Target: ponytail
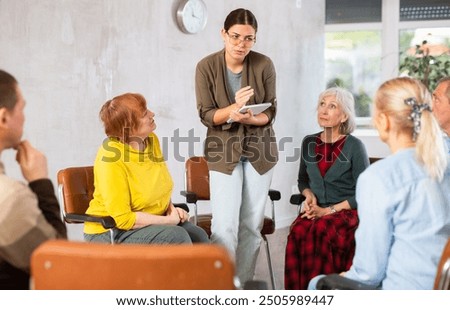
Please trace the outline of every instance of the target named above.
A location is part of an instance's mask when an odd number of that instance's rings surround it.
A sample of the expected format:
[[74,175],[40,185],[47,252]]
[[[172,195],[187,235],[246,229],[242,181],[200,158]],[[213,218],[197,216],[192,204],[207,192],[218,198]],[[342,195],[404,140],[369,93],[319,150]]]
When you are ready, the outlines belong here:
[[415,148],[416,158],[425,168],[429,176],[434,179],[441,181],[448,163],[447,155],[444,144],[444,140],[439,126],[430,109],[431,95],[426,87],[418,80],[407,77],[401,77],[387,81],[380,86],[375,97],[375,103],[379,110],[390,114],[393,118],[399,131],[411,136],[411,140],[415,142]]
[[419,162],[423,164],[429,175],[434,179],[441,181],[443,178],[445,170],[447,166],[447,158],[445,150],[444,140],[439,125],[430,111],[423,111],[421,118],[421,128],[417,137],[416,148],[416,156]]

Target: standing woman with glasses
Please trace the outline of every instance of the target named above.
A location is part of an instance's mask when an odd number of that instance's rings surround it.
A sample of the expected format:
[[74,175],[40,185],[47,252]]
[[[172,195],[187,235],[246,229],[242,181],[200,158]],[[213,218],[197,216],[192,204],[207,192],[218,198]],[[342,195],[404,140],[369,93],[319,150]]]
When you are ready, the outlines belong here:
[[[261,241],[260,231],[263,224],[265,206],[274,167],[279,157],[272,125],[276,112],[276,73],[271,58],[251,50],[256,41],[257,23],[255,16],[248,10],[240,8],[233,11],[227,16],[221,34],[225,48],[206,57],[198,63],[195,76],[197,107],[201,121],[207,128],[207,135],[204,150],[210,172],[210,187],[212,214],[212,241],[224,245],[236,261],[237,274],[242,284],[253,279],[256,261]],[[254,116],[251,111],[242,114],[237,111],[246,104],[257,104],[270,102],[272,107]]]

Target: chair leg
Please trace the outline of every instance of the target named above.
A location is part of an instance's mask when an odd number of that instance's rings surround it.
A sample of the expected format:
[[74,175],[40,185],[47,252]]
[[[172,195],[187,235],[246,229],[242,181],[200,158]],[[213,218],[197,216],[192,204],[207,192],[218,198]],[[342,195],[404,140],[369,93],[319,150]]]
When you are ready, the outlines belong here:
[[110,233],[111,243],[112,244],[116,243],[114,241],[114,230],[113,229],[109,229]]
[[441,276],[439,280],[438,285],[436,289],[441,290],[446,290],[450,289],[450,258],[448,258],[446,262],[443,264],[441,272]]
[[265,235],[262,235],[265,245],[267,262],[268,262],[269,274],[271,279],[272,289],[274,290],[276,289],[275,284],[274,275],[270,253],[269,244],[267,239]]

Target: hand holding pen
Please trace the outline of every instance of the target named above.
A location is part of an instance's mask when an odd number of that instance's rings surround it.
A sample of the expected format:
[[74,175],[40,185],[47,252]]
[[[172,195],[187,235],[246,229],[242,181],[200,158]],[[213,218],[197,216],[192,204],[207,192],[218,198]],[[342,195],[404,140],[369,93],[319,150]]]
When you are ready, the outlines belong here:
[[248,118],[253,116],[251,111],[246,112],[245,114],[239,113],[239,109],[240,109],[248,103],[250,99],[254,94],[254,89],[249,86],[245,86],[237,91],[235,95],[235,104],[236,108],[231,111],[230,114],[229,118],[228,123],[230,123],[234,121],[239,121],[243,118]]

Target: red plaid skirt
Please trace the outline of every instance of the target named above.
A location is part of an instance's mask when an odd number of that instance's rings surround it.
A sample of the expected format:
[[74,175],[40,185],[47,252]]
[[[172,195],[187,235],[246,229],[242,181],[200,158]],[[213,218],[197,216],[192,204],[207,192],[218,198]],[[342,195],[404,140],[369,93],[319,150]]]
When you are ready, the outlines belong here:
[[344,210],[333,214],[322,217],[316,220],[311,220],[298,216],[291,226],[287,241],[285,260],[285,290],[299,290],[306,289],[310,280],[317,275],[322,274],[339,273],[343,271],[347,271],[351,266],[355,248],[354,234],[359,222],[356,210]]

